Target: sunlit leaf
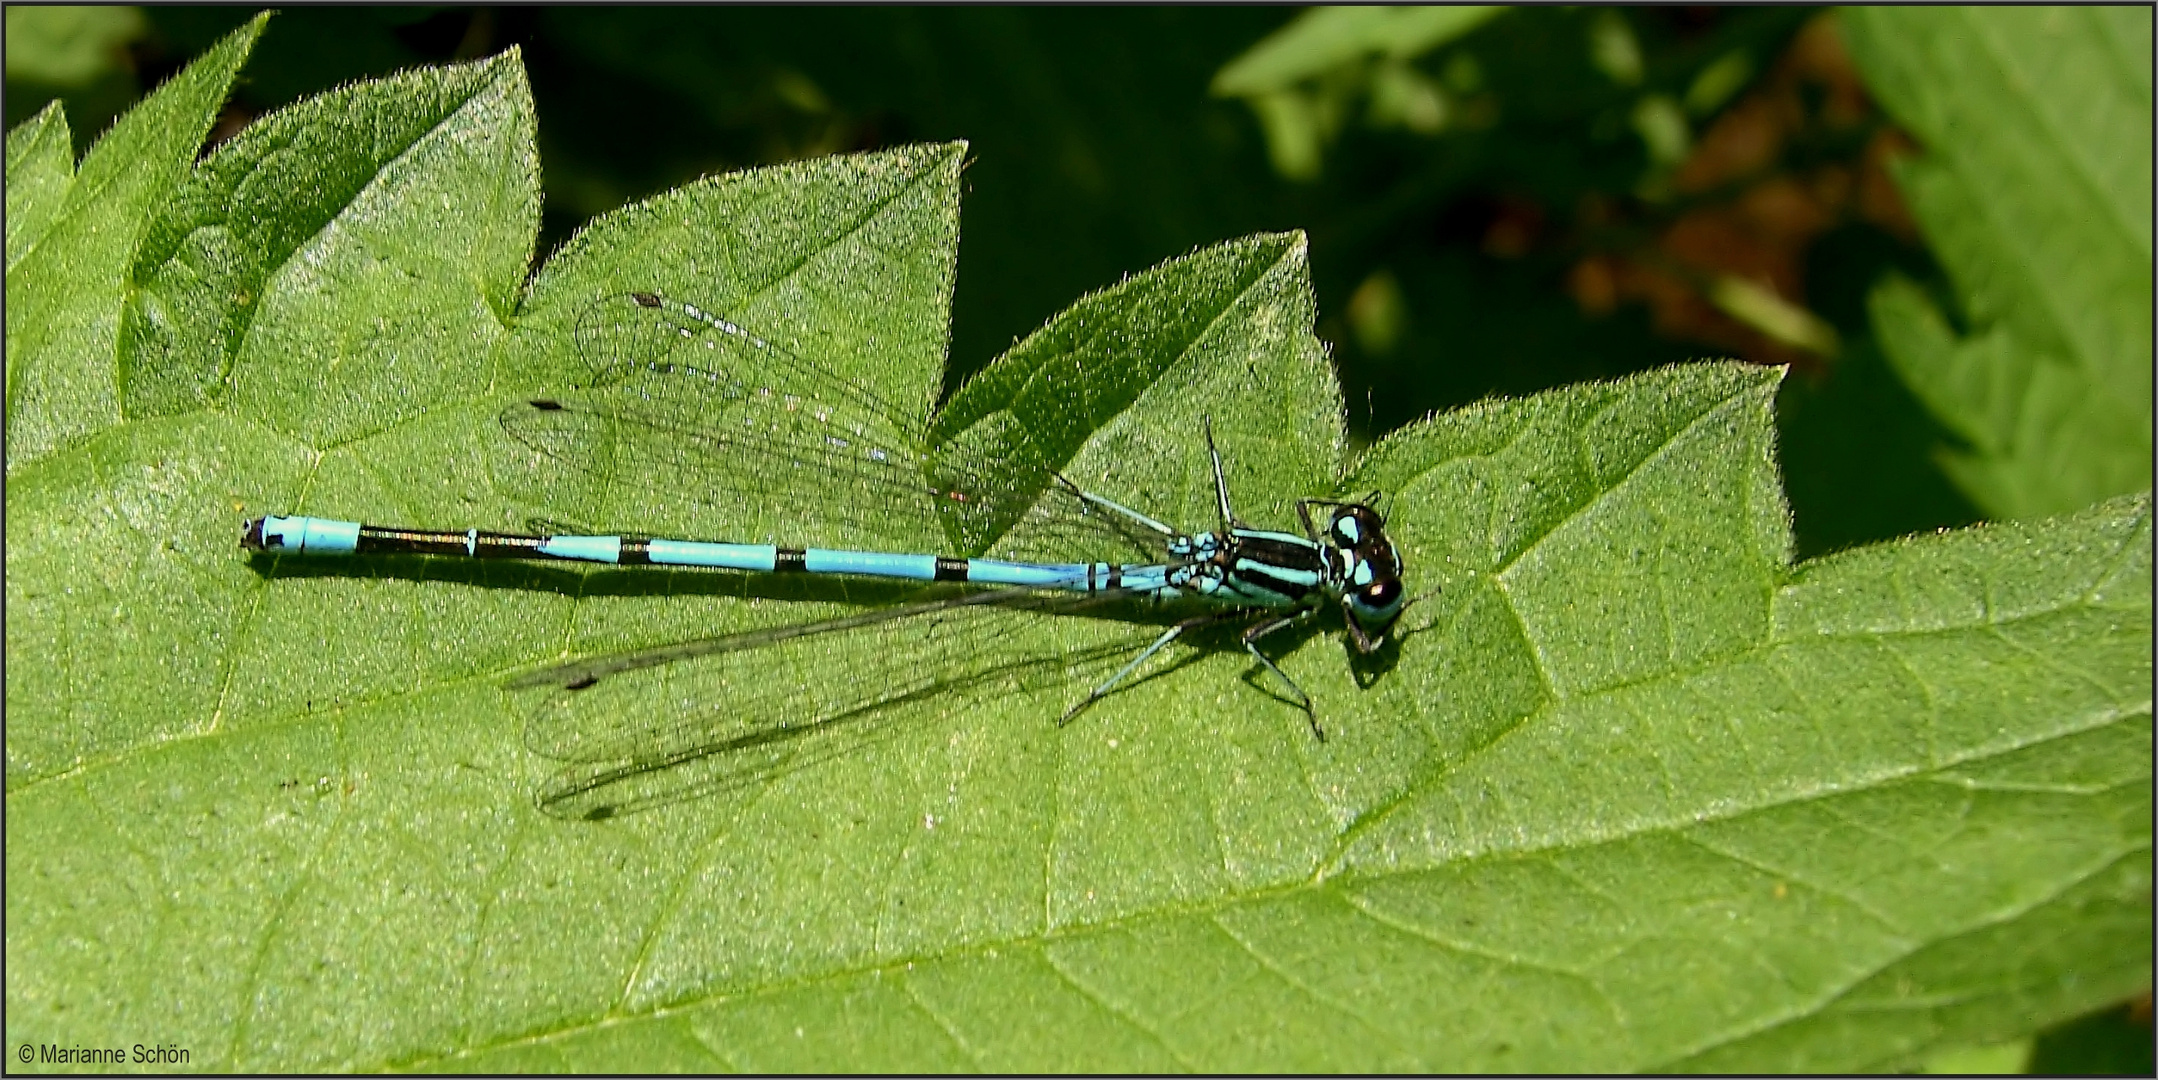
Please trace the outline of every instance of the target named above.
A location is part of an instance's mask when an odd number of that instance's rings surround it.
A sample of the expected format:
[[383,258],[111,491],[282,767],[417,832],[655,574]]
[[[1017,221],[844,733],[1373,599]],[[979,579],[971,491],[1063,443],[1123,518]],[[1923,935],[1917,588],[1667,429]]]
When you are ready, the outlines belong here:
[[[8,489],[8,1007],[11,1043],[73,1046],[176,1042],[204,1069],[932,1070],[1846,1070],[1914,1065],[1941,1048],[2008,1039],[2149,985],[2151,517],[2147,497],[2119,498],[2068,517],[1920,537],[1794,566],[1770,422],[1777,371],[1701,364],[1438,414],[1345,461],[1341,401],[1316,338],[1304,238],[1264,234],[1197,250],[1082,298],[935,410],[956,256],[963,144],[914,146],[717,176],[597,219],[525,282],[538,215],[531,106],[514,56],[360,85],[271,116],[157,189],[70,187],[86,213],[137,221],[121,287],[71,301],[107,335],[11,340]],[[502,404],[588,375],[571,328],[596,299],[636,288],[696,301],[890,401],[929,451],[1048,459],[1081,484],[1195,529],[1216,514],[1199,425],[1212,421],[1241,517],[1290,528],[1295,498],[1381,491],[1418,600],[1386,651],[1357,660],[1330,616],[1274,653],[1317,704],[1323,743],[1231,640],[1186,647],[1065,727],[1056,684],[927,702],[884,738],[753,786],[599,823],[559,821],[532,798],[560,763],[532,750],[510,678],[559,659],[853,610],[869,590],[802,590],[717,574],[580,571],[445,559],[249,560],[234,543],[243,517],[284,510],[434,527],[521,527],[528,506],[498,483]],[[786,523],[784,504],[731,520],[684,490],[564,475],[609,526],[712,536]],[[60,223],[9,273],[9,291],[63,291],[80,261],[114,243]],[[877,662],[860,642],[801,657],[785,678],[843,680]],[[1018,632],[1006,646],[1074,647],[1115,628],[1081,618]],[[15,396],[29,362],[67,374],[70,395]],[[144,105],[160,147],[201,133]],[[890,525],[927,546],[949,539],[928,519]]]

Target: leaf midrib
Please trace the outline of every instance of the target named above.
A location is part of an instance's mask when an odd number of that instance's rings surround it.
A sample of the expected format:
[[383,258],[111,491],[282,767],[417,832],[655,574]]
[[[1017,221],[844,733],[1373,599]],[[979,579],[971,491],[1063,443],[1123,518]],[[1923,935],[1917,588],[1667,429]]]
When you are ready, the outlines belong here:
[[[2002,85],[2012,91],[2010,98],[2033,125],[2044,133],[2050,145],[2052,159],[2068,161],[2086,195],[2095,203],[2105,208],[2118,233],[2127,239],[2144,261],[2148,262],[2152,254],[2149,237],[2140,235],[2132,222],[2123,217],[2125,207],[2113,199],[2081,150],[2082,146],[2068,139],[2052,119],[2050,112],[2037,106],[2037,96],[2020,66],[2014,63],[2014,54],[2003,48],[1997,36],[1998,25],[1994,20],[1973,18],[1970,9],[1953,9],[1972,28],[1974,39],[1979,42],[2001,78]],[[2063,17],[2086,18],[2085,12],[2074,8],[2062,8]]]
[[[2094,881],[2124,861],[2151,849],[2147,843],[2112,854],[2084,873],[2070,878],[2059,886],[2020,905],[2006,908],[1943,937],[1915,941],[1911,947],[1886,959],[1808,1003],[1806,1007],[1765,1018],[1762,1022],[1702,1045],[1675,1058],[1642,1067],[1644,1071],[1675,1071],[1680,1063],[1814,1016],[1923,950],[1942,943],[1973,937],[2021,918],[2060,899],[2087,882]],[[2136,781],[2126,780],[2108,790],[2129,786]],[[1889,1060],[1903,1060],[1908,1056],[1898,1053]]]

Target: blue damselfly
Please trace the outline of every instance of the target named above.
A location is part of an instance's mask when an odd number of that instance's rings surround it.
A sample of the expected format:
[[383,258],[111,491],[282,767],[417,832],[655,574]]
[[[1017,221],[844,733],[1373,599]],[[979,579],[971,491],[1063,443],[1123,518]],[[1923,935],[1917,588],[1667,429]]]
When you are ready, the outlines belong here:
[[[527,739],[538,753],[575,762],[540,791],[541,807],[564,817],[600,818],[768,777],[839,751],[882,713],[958,688],[1024,684],[1043,672],[1060,678],[1106,657],[1095,647],[1049,657],[998,651],[1015,627],[1053,616],[1182,603],[1202,609],[1170,623],[1062,714],[1064,722],[1114,690],[1173,641],[1203,627],[1242,621],[1241,645],[1284,686],[1323,739],[1309,696],[1258,647],[1262,638],[1338,606],[1350,641],[1361,654],[1378,650],[1406,605],[1400,561],[1374,500],[1298,499],[1299,532],[1256,529],[1237,520],[1210,423],[1202,423],[1218,517],[1213,530],[1185,531],[1081,488],[1047,465],[921,451],[902,409],[721,317],[647,291],[601,299],[579,321],[576,341],[591,378],[577,391],[519,400],[499,413],[499,425],[532,465],[661,491],[729,514],[768,512],[825,536],[874,539],[893,517],[932,515],[961,550],[983,550],[993,541],[1014,558],[969,558],[900,551],[585,534],[423,530],[299,516],[265,516],[244,524],[244,549],[296,555],[429,555],[816,575],[944,585],[942,593],[843,616],[570,660],[510,679],[507,689],[542,691]],[[841,635],[871,635],[868,653],[890,660],[865,679],[767,678],[770,670],[806,671],[790,653]]]

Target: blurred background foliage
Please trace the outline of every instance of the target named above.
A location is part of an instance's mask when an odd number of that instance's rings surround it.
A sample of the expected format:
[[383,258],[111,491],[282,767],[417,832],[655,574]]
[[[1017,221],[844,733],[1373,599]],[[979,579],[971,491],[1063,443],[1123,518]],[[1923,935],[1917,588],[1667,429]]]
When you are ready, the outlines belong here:
[[[1802,556],[1979,518],[1933,456],[1951,440],[1884,363],[1867,320],[1867,291],[1892,273],[1949,302],[1952,289],[1913,224],[1889,167],[1915,145],[1878,110],[1850,60],[1832,10],[1800,7],[1496,8],[525,8],[308,6],[273,19],[212,139],[227,137],[263,113],[346,81],[521,48],[536,101],[546,201],[541,250],[551,250],[592,216],[716,171],[920,141],[971,141],[947,390],[1081,295],[1193,248],[1257,231],[1302,228],[1309,234],[1321,323],[1341,374],[1352,436],[1366,442],[1434,410],[1704,357],[1792,366],[1780,406],[1783,462]],[[6,120],[10,128],[61,97],[81,151],[132,102],[254,11],[245,7],[29,8],[7,8]],[[1990,1053],[1995,1064],[2050,1070],[2151,1072],[2150,998]]]

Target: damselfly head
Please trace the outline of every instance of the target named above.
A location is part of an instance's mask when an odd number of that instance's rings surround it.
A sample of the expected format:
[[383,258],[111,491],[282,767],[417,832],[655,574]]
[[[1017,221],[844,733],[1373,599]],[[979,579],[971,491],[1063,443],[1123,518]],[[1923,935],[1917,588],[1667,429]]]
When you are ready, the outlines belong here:
[[1405,606],[1401,558],[1384,531],[1384,519],[1369,504],[1351,503],[1337,506],[1325,532],[1328,541],[1337,551],[1342,573],[1342,601],[1351,637],[1360,652],[1369,653],[1378,649]]

